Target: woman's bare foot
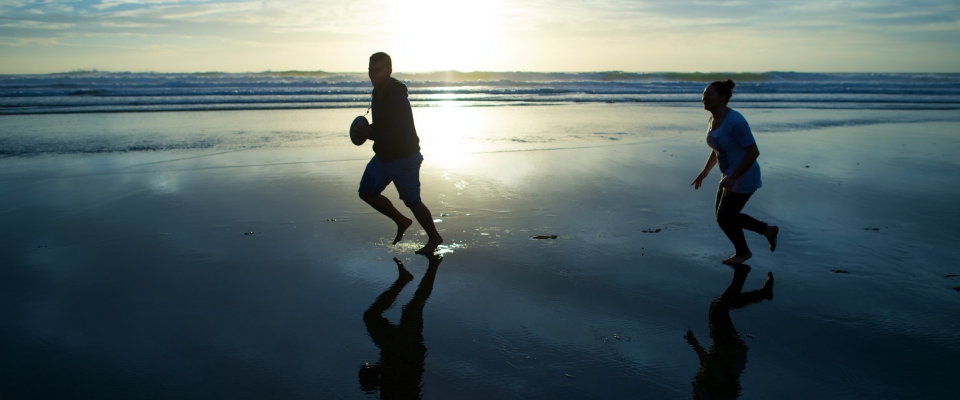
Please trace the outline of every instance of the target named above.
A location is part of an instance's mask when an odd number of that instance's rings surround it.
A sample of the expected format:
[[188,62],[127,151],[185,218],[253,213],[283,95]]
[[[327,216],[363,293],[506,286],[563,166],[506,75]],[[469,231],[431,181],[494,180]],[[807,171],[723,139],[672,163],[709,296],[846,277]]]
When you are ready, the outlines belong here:
[[427,255],[433,254],[435,252],[439,245],[443,243],[442,237],[436,236],[438,237],[429,239],[427,243],[421,248],[415,251],[416,254],[420,254]]
[[737,265],[741,264],[752,257],[752,252],[748,252],[744,255],[737,255],[735,254],[722,261],[723,264],[730,265]]
[[403,221],[397,222],[397,233],[395,238],[393,242],[394,245],[398,243],[403,237],[405,230],[411,226],[413,221],[410,219],[403,217]]
[[773,300],[773,291],[774,279],[771,271],[767,273],[767,279],[760,289],[760,290],[766,300]]
[[771,252],[775,251],[777,244],[777,237],[780,229],[776,226],[767,226],[766,231],[765,229],[764,235],[767,239],[769,243],[769,248]]

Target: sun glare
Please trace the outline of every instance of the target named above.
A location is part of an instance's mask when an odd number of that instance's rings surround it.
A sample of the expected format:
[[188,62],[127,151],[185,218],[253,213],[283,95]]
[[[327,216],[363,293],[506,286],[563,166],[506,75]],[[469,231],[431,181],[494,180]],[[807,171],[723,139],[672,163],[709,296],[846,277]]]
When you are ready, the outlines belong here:
[[481,2],[454,2],[435,0],[413,0],[401,2],[392,2],[389,10],[391,39],[389,49],[395,60],[395,69],[409,72],[447,70],[472,71],[488,69],[498,64],[504,53],[502,35],[505,8],[501,0]]
[[469,107],[431,107],[417,109],[415,117],[418,135],[421,139],[422,152],[429,157],[431,162],[442,166],[445,171],[456,171],[469,166],[464,164],[466,156],[486,149],[478,144],[477,138],[484,136],[484,132],[489,128],[481,113],[481,109]]

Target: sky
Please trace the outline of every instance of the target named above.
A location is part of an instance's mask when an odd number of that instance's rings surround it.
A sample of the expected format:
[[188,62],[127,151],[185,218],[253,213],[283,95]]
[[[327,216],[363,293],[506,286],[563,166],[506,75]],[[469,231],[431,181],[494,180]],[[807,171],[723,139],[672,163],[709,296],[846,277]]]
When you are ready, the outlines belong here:
[[365,72],[369,55],[380,50],[392,55],[395,71],[516,71],[745,72],[786,71],[813,72],[960,72],[960,0],[778,1],[649,0],[645,1],[583,0],[356,0],[352,1],[308,0],[0,0],[0,74],[46,73],[83,70],[150,72],[248,72],[297,70],[345,72]]

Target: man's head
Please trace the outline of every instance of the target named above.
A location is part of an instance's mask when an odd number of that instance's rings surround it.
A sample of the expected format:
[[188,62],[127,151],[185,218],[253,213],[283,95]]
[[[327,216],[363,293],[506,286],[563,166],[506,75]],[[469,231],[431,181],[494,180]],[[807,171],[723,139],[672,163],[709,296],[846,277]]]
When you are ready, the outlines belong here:
[[374,87],[379,87],[389,82],[392,71],[392,61],[389,55],[383,52],[378,52],[371,55],[369,62],[368,75]]

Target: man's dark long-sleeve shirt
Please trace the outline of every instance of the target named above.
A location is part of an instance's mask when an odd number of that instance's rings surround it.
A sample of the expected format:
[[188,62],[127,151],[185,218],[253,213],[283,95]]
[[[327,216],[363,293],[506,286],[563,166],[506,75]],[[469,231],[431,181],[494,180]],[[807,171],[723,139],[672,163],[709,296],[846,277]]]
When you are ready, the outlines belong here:
[[411,106],[408,99],[408,92],[406,86],[392,77],[387,84],[380,88],[374,88],[371,105],[373,122],[371,128],[370,139],[374,141],[373,149],[381,163],[385,163],[413,155],[420,151],[419,142],[413,119]]

